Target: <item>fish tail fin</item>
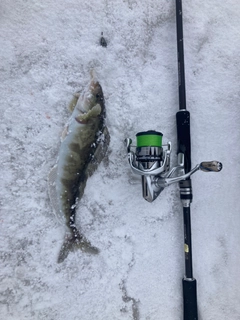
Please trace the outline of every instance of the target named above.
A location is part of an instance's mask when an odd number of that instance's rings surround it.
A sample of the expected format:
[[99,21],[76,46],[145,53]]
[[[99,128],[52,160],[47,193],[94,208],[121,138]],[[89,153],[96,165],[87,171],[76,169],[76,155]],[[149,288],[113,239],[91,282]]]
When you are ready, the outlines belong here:
[[58,258],[58,263],[60,263],[64,261],[67,257],[69,253],[76,250],[77,249],[79,249],[86,253],[93,254],[97,254],[99,253],[99,249],[91,245],[90,241],[85,238],[82,234],[81,235],[75,227],[73,233],[69,236],[70,235],[66,235],[64,242],[60,250],[60,252]]

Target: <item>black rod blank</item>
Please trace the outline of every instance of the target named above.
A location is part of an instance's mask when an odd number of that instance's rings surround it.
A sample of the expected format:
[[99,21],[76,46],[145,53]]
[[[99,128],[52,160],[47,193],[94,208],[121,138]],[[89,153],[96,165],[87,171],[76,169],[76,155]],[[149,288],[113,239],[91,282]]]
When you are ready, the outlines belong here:
[[177,40],[178,60],[178,76],[179,96],[179,110],[186,109],[186,99],[185,78],[184,57],[184,49],[183,34],[183,30],[182,9],[182,1],[180,0],[176,0],[176,13],[177,33]]
[[[188,179],[180,181],[179,185],[180,189],[180,196],[183,206],[184,230],[184,240],[185,262],[185,275],[182,281],[183,285],[183,320],[198,320],[197,303],[197,284],[196,279],[193,278],[192,257],[191,223],[190,204],[192,200],[192,195],[191,180],[189,177]],[[185,79],[184,56],[183,28],[182,11],[182,0],[176,0],[176,14],[177,36],[178,64],[178,80],[179,102],[179,110],[176,115],[177,125],[178,147],[178,153],[184,154],[184,165],[185,173],[188,173],[191,169],[191,147],[190,124],[190,114],[186,109],[186,98]]]

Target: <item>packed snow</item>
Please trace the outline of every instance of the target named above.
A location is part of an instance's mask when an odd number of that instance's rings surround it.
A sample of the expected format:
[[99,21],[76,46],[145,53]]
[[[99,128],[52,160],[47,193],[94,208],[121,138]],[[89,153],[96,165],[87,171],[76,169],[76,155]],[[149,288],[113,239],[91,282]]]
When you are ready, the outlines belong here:
[[[172,165],[176,164],[177,143],[175,114],[178,110],[176,28],[174,0],[67,0],[2,0],[0,6],[0,69],[1,73],[0,92],[1,167],[0,266],[0,319],[11,320],[79,320],[182,320],[182,289],[181,280],[184,274],[183,219],[178,184],[165,189],[156,201],[150,204],[141,197],[141,181],[131,173],[123,140],[128,136],[135,140],[136,132],[153,129],[163,132],[163,142],[172,141]],[[192,205],[193,272],[198,282],[198,307],[200,320],[240,320],[239,288],[240,242],[240,160],[239,144],[240,138],[240,59],[240,3],[236,0],[195,2],[183,0],[184,37],[187,107],[191,114],[192,165],[205,160],[220,160],[224,169],[219,173],[196,172],[192,178],[194,199]],[[64,226],[58,223],[51,207],[47,189],[48,173],[56,162],[62,130],[70,115],[67,107],[75,92],[83,90],[89,82],[92,68],[102,86],[107,110],[107,122],[111,137],[107,156],[87,183],[84,196],[77,209],[77,225],[91,242],[100,249],[100,255],[92,256],[80,251],[72,252],[63,263],[58,264],[57,259],[64,237]],[[101,31],[108,43],[106,48],[99,45]]]

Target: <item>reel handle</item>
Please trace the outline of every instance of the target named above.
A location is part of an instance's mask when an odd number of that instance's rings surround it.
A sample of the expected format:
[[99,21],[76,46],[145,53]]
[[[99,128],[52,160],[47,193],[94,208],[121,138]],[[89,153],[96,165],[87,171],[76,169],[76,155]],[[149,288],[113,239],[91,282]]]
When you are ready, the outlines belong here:
[[201,162],[200,165],[199,169],[205,172],[218,172],[222,170],[222,163],[217,161],[204,161],[206,162]]

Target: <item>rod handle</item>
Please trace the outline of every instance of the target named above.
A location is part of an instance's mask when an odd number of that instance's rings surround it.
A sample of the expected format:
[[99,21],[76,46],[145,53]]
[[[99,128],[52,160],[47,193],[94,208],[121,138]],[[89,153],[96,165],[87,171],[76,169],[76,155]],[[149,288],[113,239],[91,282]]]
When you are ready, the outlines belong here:
[[189,279],[183,278],[182,282],[183,284],[183,309],[184,315],[183,319],[186,320],[198,320],[197,301],[197,283],[196,279]]
[[209,172],[213,171],[214,172],[218,172],[222,170],[222,163],[217,161],[207,161],[205,162],[201,162],[200,165],[200,170],[201,170],[205,172]]

